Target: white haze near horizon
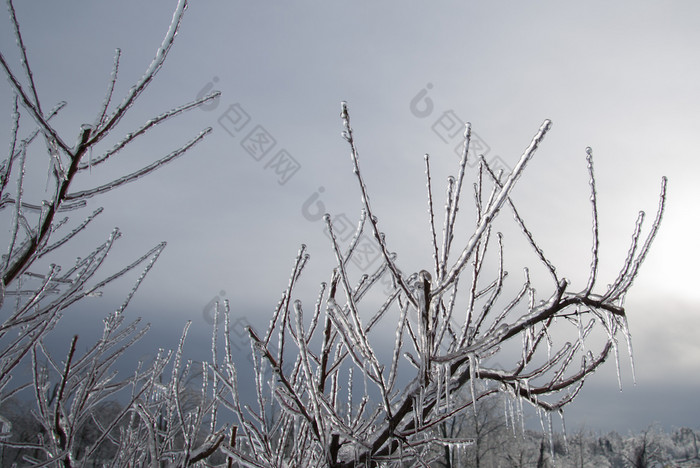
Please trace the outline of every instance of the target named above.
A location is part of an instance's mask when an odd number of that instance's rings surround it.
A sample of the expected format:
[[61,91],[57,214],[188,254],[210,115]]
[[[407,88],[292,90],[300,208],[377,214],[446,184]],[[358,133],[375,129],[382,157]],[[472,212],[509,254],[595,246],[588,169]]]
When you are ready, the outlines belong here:
[[[567,413],[567,426],[604,430],[638,430],[656,421],[665,426],[698,426],[700,378],[700,309],[698,228],[700,121],[700,33],[696,25],[700,4],[688,1],[665,3],[646,1],[566,3],[540,1],[524,4],[450,1],[431,4],[399,2],[299,3],[192,2],[168,61],[121,129],[125,133],[149,118],[213,88],[224,93],[217,104],[165,124],[117,162],[94,169],[83,183],[85,188],[115,178],[178,147],[206,126],[215,131],[190,153],[151,176],[91,202],[91,206],[105,206],[106,211],[68,255],[79,256],[102,241],[115,225],[125,232],[107,268],[115,268],[164,239],[169,244],[128,311],[154,325],[141,349],[175,346],[185,320],[194,321],[187,350],[206,359],[208,325],[205,320],[214,299],[228,297],[238,320],[263,329],[283,289],[300,243],[306,243],[312,256],[302,291],[308,304],[315,301],[316,283],[327,280],[332,253],[320,221],[309,213],[319,200],[327,211],[355,222],[361,205],[345,142],[340,138],[340,101],[348,100],[366,181],[383,230],[404,271],[417,271],[430,261],[426,215],[423,153],[432,154],[435,193],[443,197],[445,176],[456,171],[455,140],[443,142],[434,125],[446,113],[469,121],[488,149],[487,158],[513,165],[545,117],[554,120],[553,128],[516,187],[514,198],[529,227],[559,270],[577,287],[587,280],[592,229],[584,148],[593,147],[597,180],[601,236],[601,287],[613,280],[625,256],[638,210],[647,211],[647,228],[656,212],[661,175],[669,178],[668,208],[660,233],[626,303],[635,351],[637,386],[632,384],[625,347],[621,342],[623,392],[619,392],[612,361],[590,379]],[[69,103],[57,124],[70,142],[80,124],[92,121],[103,98],[116,47],[123,49],[117,98],[144,72],[168,25],[175,2],[46,2],[17,3],[16,7],[44,108],[64,99]],[[277,141],[272,153],[285,149],[300,167],[286,180],[240,146],[245,133],[227,133],[225,114],[235,108],[250,115],[250,127],[260,125]],[[65,319],[65,347],[72,332],[87,337],[119,298],[107,295],[79,307]],[[17,71],[19,63],[9,21],[3,17],[0,46]],[[6,110],[0,135],[7,142],[12,96],[7,85],[0,90],[0,103]],[[517,244],[506,236],[506,256],[514,262],[533,261]],[[511,276],[515,288],[522,275],[516,268]],[[463,209],[465,233],[469,227],[469,209]],[[46,173],[41,171],[33,183],[44,185]],[[549,287],[545,281],[539,290],[544,296]]]

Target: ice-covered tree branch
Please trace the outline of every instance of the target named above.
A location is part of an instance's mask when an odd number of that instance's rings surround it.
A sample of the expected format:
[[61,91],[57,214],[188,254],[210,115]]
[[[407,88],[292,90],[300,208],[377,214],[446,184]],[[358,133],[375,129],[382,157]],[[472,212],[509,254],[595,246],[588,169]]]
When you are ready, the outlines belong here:
[[[36,406],[35,418],[44,430],[31,440],[18,441],[12,432],[0,438],[5,447],[25,448],[22,465],[51,466],[78,466],[104,458],[105,453],[119,454],[113,460],[118,466],[167,463],[186,467],[210,457],[224,441],[226,429],[210,418],[212,408],[225,389],[217,382],[213,389],[204,377],[201,394],[193,395],[187,379],[195,365],[182,359],[182,342],[176,353],[161,352],[152,362],[140,362],[131,376],[116,375],[116,364],[150,327],[128,322],[124,311],[165,247],[164,241],[111,273],[104,273],[104,261],[122,234],[115,228],[109,237],[69,265],[61,265],[61,251],[89,227],[102,208],[81,215],[85,200],[140,179],[187,152],[212,131],[206,128],[176,149],[133,172],[87,190],[72,190],[77,180],[91,176],[84,170],[114,160],[133,141],[163,123],[218,97],[218,91],[155,117],[123,137],[110,149],[101,147],[102,139],[120,130],[120,123],[162,67],[179,29],[188,2],[179,0],[162,43],[142,77],[132,86],[120,104],[112,106],[121,53],[118,49],[106,93],[97,115],[81,121],[95,121],[79,127],[74,146],[65,143],[75,137],[63,135],[55,121],[66,103],[60,103],[45,114],[38,82],[34,76],[13,1],[7,0],[22,72],[14,72],[4,53],[0,53],[0,65],[14,94],[8,155],[0,167],[0,216],[7,229],[0,239],[6,244],[0,264],[0,403],[32,387]],[[74,336],[66,359],[62,362],[51,355],[45,340],[65,313],[78,301],[100,296],[105,288],[124,276],[134,276],[133,285],[121,304],[104,319],[103,335],[96,339]],[[109,420],[98,414],[97,407],[121,395],[126,405]],[[32,369],[31,382],[17,381],[17,368],[24,363]],[[45,191],[30,188],[28,181],[40,179],[48,172]],[[48,171],[35,175],[36,165],[28,161],[45,161]],[[172,369],[170,382],[163,382],[163,374],[168,364]],[[92,430],[89,443],[82,437]],[[91,161],[93,151],[103,155]],[[70,213],[59,220],[58,213]]]
[[[476,226],[462,247],[455,251],[456,225],[470,139],[470,125],[466,128],[464,150],[456,178],[449,177],[442,240],[438,246],[429,158],[425,156],[430,238],[435,275],[424,270],[407,276],[401,271],[370,203],[368,189],[360,171],[358,151],[346,104],[342,105],[343,136],[350,145],[353,171],[359,185],[363,214],[348,251],[344,251],[335,235],[329,215],[325,218],[337,264],[329,280],[328,293],[317,302],[311,328],[305,329],[302,301],[294,301],[294,313],[288,312],[293,287],[301,273],[298,258],[288,288],[263,342],[252,329],[253,349],[260,361],[256,366],[258,393],[263,394],[265,368],[271,368],[275,376],[269,382],[272,399],[259,398],[257,415],[252,419],[239,410],[235,411],[243,432],[238,442],[224,446],[224,452],[245,466],[277,466],[281,456],[289,466],[352,467],[381,463],[387,466],[427,466],[436,452],[434,444],[469,444],[467,440],[435,438],[435,427],[476,405],[483,398],[500,391],[516,402],[516,408],[528,403],[544,418],[562,410],[579,392],[586,378],[614,353],[617,361],[619,336],[629,343],[626,316],[621,300],[628,291],[658,229],[665,204],[665,178],[663,182],[658,213],[640,253],[641,219],[635,227],[632,247],[616,281],[605,294],[596,292],[599,263],[599,234],[597,200],[591,150],[587,152],[593,218],[593,254],[587,283],[579,293],[572,291],[569,281],[561,277],[519,214],[510,193],[552,124],[546,119],[509,175],[495,174],[484,159],[480,159],[474,191]],[[527,268],[523,285],[509,298],[503,296],[512,289],[504,263],[507,239],[493,227],[497,215],[506,207],[511,210],[516,224],[538,260],[553,278],[552,292],[546,300],[538,299]],[[355,241],[365,230],[365,220],[382,253],[383,262],[372,275],[363,275],[355,287],[349,269]],[[381,358],[377,347],[382,341],[373,329],[395,329],[396,342],[388,358]],[[378,286],[381,274],[389,274],[395,289],[377,304],[366,299]],[[271,352],[269,336],[278,334],[280,347],[289,335],[296,350]],[[521,342],[520,355],[507,352],[506,342]],[[298,357],[290,368],[279,365],[286,355]],[[491,249],[496,248],[495,268],[487,268]],[[273,422],[262,421],[275,407],[278,415]],[[319,328],[319,310],[325,310],[325,325]],[[217,374],[227,381],[226,373],[216,364]],[[458,404],[460,394],[466,389],[469,397]],[[236,391],[235,382],[228,382],[228,389]],[[373,316],[369,324],[362,323],[366,316]],[[603,343],[597,349],[594,345],[602,336]],[[246,453],[254,452],[256,463]],[[511,363],[494,367],[493,362]]]

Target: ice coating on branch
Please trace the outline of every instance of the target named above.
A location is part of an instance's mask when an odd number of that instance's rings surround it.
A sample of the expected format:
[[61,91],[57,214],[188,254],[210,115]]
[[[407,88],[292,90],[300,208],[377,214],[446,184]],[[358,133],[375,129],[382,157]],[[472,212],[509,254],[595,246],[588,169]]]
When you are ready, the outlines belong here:
[[589,183],[591,191],[590,199],[592,207],[592,234],[593,238],[592,255],[589,280],[585,289],[585,294],[590,294],[594,286],[596,280],[598,265],[599,235],[597,204],[596,198],[597,198],[593,165],[592,149],[588,146],[586,149],[588,172],[589,170]]
[[451,269],[444,282],[435,292],[436,295],[457,279],[457,277],[468,261],[482,236],[500,210],[503,204],[509,196],[516,182],[520,176],[529,160],[533,157],[536,150],[547,132],[551,127],[551,120],[545,120],[539,130],[507,179],[500,190],[496,198],[482,218],[474,233],[471,237],[455,265]]
[[[146,123],[136,130],[125,134],[123,138],[109,150],[95,160],[90,160],[89,164],[82,163],[78,166],[80,171],[103,163],[108,160],[135,140],[136,138],[145,134],[154,127],[161,124],[174,117],[195,108],[220,96],[220,92],[214,92],[202,98],[172,109],[153,118],[149,119]],[[91,152],[93,145],[90,145]]]
[[162,66],[169,51],[172,46],[181,22],[187,4],[187,0],[179,0],[174,12],[173,16],[169,29],[166,34],[151,63],[140,80],[132,86],[123,101],[113,112],[109,118],[99,119],[103,122],[97,130],[95,140],[97,141],[107,134],[120,120],[142,92],[148,86]]
[[164,157],[136,171],[95,188],[72,193],[67,195],[65,199],[67,201],[90,198],[99,194],[104,193],[125,184],[139,179],[143,177],[157,169],[162,167],[182,155],[192,147],[198,143],[213,130],[211,127],[202,131],[198,135],[183,146]]

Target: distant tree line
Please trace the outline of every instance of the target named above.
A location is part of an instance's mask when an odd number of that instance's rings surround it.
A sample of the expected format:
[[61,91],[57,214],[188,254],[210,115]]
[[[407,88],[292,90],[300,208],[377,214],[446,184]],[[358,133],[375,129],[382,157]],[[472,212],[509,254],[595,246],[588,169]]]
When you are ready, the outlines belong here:
[[[441,424],[435,430],[437,437],[459,439],[470,442],[457,445],[445,445],[438,449],[432,466],[442,468],[470,467],[475,468],[539,468],[543,467],[582,468],[605,468],[700,467],[699,430],[683,427],[667,432],[655,423],[642,431],[623,434],[613,431],[605,433],[580,428],[566,434],[558,432],[549,437],[546,432],[524,429],[518,424],[516,428],[506,419],[505,400],[497,395],[477,403],[476,412],[466,412]],[[32,403],[13,399],[0,404],[0,411],[12,426],[12,435],[0,449],[0,466],[22,465],[23,456],[40,457],[40,450],[28,446],[39,443],[45,431],[32,414]],[[76,455],[90,447],[101,434],[101,428],[122,412],[124,405],[116,401],[105,401],[94,408],[93,418],[77,431]],[[115,443],[104,443],[97,450],[90,466],[109,465],[117,456]],[[207,465],[226,464],[226,457],[220,452],[207,458]],[[197,405],[196,392],[192,391],[188,395],[192,405]],[[116,438],[121,428],[113,428]],[[123,420],[122,426],[129,423]]]

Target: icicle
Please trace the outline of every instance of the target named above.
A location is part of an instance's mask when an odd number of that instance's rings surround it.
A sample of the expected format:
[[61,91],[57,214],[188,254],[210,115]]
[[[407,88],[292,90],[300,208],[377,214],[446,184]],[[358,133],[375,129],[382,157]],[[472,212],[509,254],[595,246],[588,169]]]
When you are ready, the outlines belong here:
[[547,410],[548,431],[549,445],[551,458],[554,459],[554,455],[553,434],[553,428],[551,412]]
[[348,382],[347,405],[347,424],[351,426],[352,408],[352,392],[353,384],[352,386],[353,374],[353,367],[350,367],[348,373]]
[[468,357],[469,362],[470,382],[470,389],[472,400],[472,405],[475,418],[478,417],[477,413],[476,404],[476,399],[475,382],[477,375],[477,365],[478,367],[477,357],[473,354],[469,354]]
[[585,352],[585,343],[583,329],[583,318],[579,307],[577,304],[575,315],[577,319],[577,325],[579,337],[579,341],[581,345],[582,352]]
[[612,341],[613,348],[615,361],[615,365],[618,383],[619,388],[620,392],[622,391],[622,387],[621,374],[620,365],[619,352],[616,340],[614,338],[610,341]]
[[522,378],[522,383],[524,386],[524,388],[528,398],[532,397],[531,396],[531,392],[528,378],[524,378],[523,380]]
[[524,422],[525,416],[524,417],[523,398],[521,394],[521,383],[518,379],[514,382],[515,386],[515,392],[517,400],[517,406],[516,406],[519,419],[520,419],[521,433],[524,438],[525,435],[525,420]]
[[442,386],[443,382],[441,377],[442,371],[442,366],[438,365],[435,370],[436,375],[435,380],[437,384],[436,400],[435,404],[436,412],[440,414],[440,402],[442,390]]
[[418,427],[417,425],[416,427],[417,430],[423,426],[424,403],[425,395],[425,387],[421,384],[419,394],[419,398],[416,405]]
[[507,429],[509,426],[509,420],[508,403],[508,399],[506,398],[503,399],[504,403],[504,415],[505,425]]
[[626,317],[622,317],[622,330],[626,340],[628,349],[628,355],[629,353],[631,371],[632,375],[633,383],[636,387],[636,377],[633,351],[632,344],[631,334],[629,330],[628,323]]
[[543,414],[544,410],[539,406],[537,406],[537,413],[541,428],[543,434],[547,432],[545,427]]
[[565,451],[568,452],[568,444],[566,427],[564,413],[562,408],[558,408],[558,412],[560,416],[562,424],[562,431],[564,442]]
[[510,417],[513,434],[514,437],[517,436],[516,430],[516,426],[515,415],[513,405],[513,400],[512,395],[510,395],[511,392],[512,394],[512,391],[509,387],[509,393],[509,398],[507,398],[507,402],[508,412]]
[[448,411],[451,406],[450,405],[450,365],[446,363],[444,371],[445,385],[445,406]]

